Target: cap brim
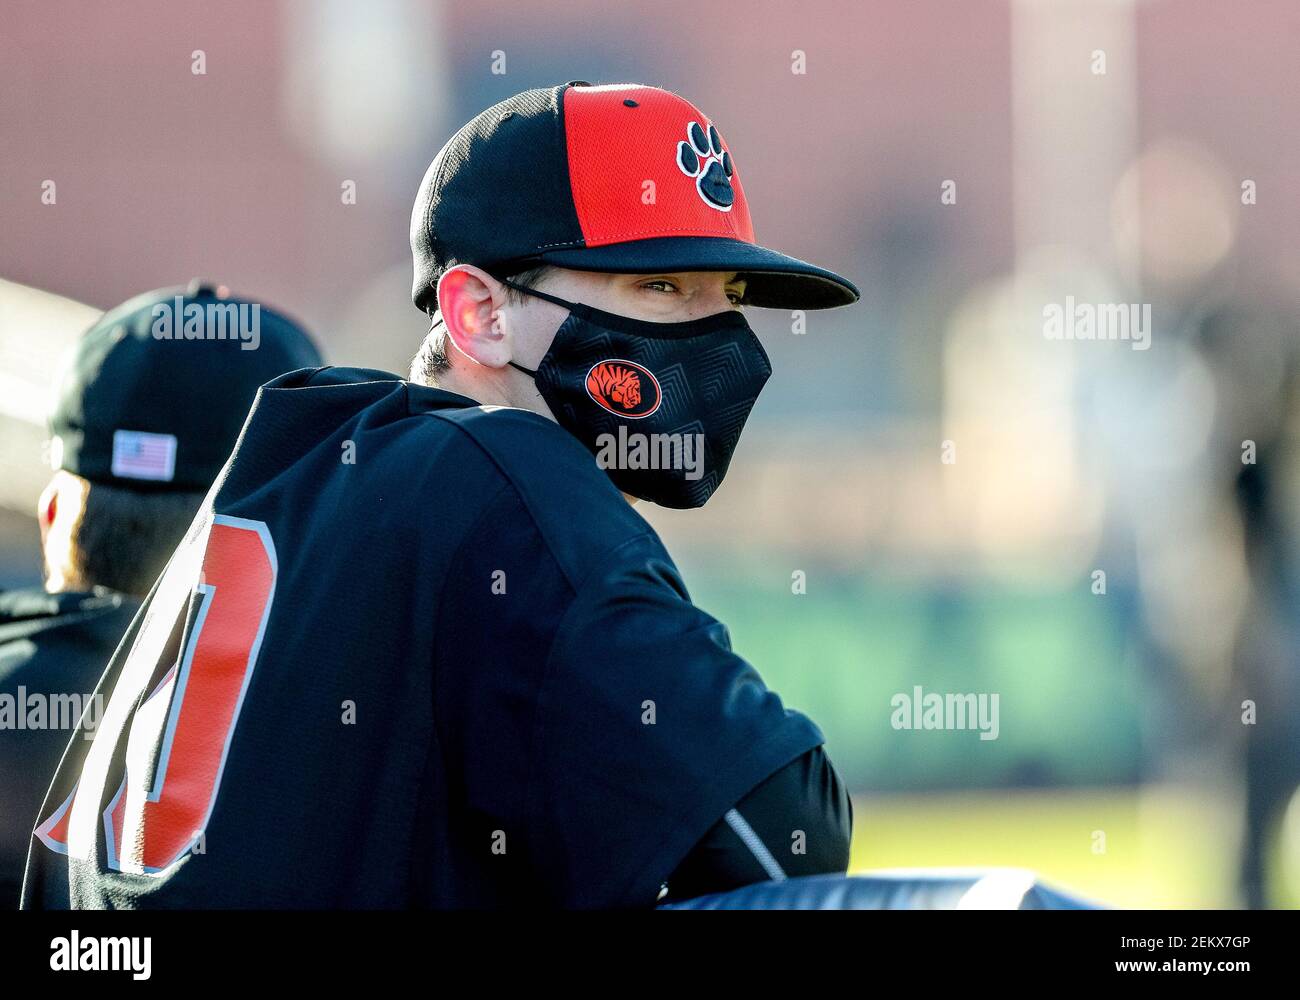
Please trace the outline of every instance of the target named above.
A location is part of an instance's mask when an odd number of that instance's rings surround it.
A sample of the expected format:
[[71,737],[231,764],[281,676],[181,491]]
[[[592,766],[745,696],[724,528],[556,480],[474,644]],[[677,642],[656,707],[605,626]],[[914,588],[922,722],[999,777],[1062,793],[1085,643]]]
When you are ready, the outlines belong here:
[[848,305],[861,298],[858,289],[847,279],[833,272],[767,248],[725,237],[659,237],[630,242],[591,247],[548,251],[538,255],[546,263],[580,270],[640,274],[658,272],[704,271],[741,271],[746,279],[745,303],[757,307],[812,310]]

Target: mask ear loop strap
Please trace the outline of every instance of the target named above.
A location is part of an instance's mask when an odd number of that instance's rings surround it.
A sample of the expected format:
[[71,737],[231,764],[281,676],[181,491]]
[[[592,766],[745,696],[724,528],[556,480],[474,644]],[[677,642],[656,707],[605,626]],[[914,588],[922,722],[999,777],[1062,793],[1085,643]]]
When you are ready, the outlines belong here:
[[[511,281],[507,278],[501,278],[502,283],[526,294],[545,299],[563,307],[572,312],[576,304],[550,294],[523,286]],[[528,369],[509,360],[507,364],[533,378],[537,376],[537,371]]]
[[528,288],[513,282],[506,278],[501,278],[502,283],[507,285],[521,292],[550,301],[571,311],[577,308],[578,304],[569,301],[539,290]]

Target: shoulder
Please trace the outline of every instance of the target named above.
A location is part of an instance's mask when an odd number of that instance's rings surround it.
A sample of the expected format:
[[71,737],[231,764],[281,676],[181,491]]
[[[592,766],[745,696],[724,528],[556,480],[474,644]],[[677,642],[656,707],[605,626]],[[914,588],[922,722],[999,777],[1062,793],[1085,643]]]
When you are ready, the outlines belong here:
[[658,538],[648,523],[633,509],[587,449],[560,425],[534,412],[518,408],[481,406],[433,411],[430,416],[455,426],[493,466],[503,485],[544,538],[571,580],[583,577],[591,566],[591,561],[634,538],[645,537],[658,548]]
[[139,601],[127,595],[103,588],[82,592],[48,593],[39,587],[0,591],[0,626],[23,623],[38,625],[58,625],[89,620],[123,611],[129,615],[138,607]]
[[533,456],[538,456],[548,465],[558,464],[577,472],[591,465],[591,471],[596,472],[590,453],[570,434],[555,422],[533,411],[515,407],[487,405],[476,405],[454,409],[439,409],[428,414],[452,423],[487,453],[507,467],[513,467]]
[[492,463],[530,506],[535,503],[542,513],[556,506],[603,506],[617,501],[631,514],[631,509],[607,475],[596,464],[594,456],[575,438],[556,423],[534,412],[518,408],[482,405],[465,408],[436,410],[426,415],[454,426]]
[[45,691],[70,683],[75,690],[84,690],[84,684],[98,677],[139,607],[140,599],[111,591],[53,594],[32,590],[0,593],[0,687],[9,687],[17,681],[45,685]]

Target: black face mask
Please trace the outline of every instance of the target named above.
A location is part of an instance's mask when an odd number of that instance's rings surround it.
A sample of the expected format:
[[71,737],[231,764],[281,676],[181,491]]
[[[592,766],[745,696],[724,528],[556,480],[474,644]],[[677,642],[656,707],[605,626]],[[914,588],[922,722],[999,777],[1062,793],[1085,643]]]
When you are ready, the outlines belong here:
[[559,423],[587,447],[622,492],[671,508],[702,507],[722,482],[746,419],[772,370],[767,354],[741,312],[728,311],[681,323],[648,322],[611,313],[502,280],[506,285],[566,307],[570,313],[535,372],[509,361],[510,365],[531,376]]

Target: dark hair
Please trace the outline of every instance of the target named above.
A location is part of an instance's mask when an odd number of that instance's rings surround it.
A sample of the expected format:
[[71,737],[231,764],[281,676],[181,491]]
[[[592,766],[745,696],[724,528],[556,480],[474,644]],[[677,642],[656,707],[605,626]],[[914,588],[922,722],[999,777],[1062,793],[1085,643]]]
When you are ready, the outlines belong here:
[[205,496],[199,492],[146,492],[90,481],[84,500],[84,508],[72,532],[70,558],[72,569],[85,586],[101,586],[124,593],[142,596],[147,594],[188,529]]
[[[441,323],[428,333],[412,361],[410,371],[410,380],[431,386],[436,384],[439,377],[451,368],[447,350],[448,342],[445,323]],[[509,270],[491,271],[496,278],[508,277],[516,284],[533,289],[555,269],[553,265],[543,264],[523,271],[512,274]],[[506,300],[512,302],[523,302],[525,294],[508,285],[504,287]],[[430,313],[431,318],[436,315],[436,309]]]

